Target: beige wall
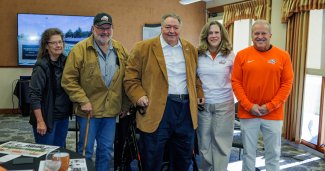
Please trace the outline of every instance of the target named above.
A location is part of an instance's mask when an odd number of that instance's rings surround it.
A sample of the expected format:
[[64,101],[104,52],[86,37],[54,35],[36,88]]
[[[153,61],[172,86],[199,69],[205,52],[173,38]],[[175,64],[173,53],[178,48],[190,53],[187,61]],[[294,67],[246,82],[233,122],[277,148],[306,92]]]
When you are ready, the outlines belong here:
[[272,3],[271,22],[272,35],[271,42],[274,45],[282,49],[285,49],[286,37],[286,24],[281,23],[281,8],[283,0],[273,0]]
[[[1,53],[0,58],[0,94],[2,98],[0,98],[0,109],[8,109],[12,108],[11,96],[12,94],[11,85],[14,80],[18,79],[20,75],[30,75],[32,68],[17,68],[17,13],[59,14],[72,15],[85,15],[92,16],[99,12],[106,12],[112,14],[114,25],[114,38],[122,42],[127,49],[130,51],[134,43],[142,39],[142,28],[144,24],[160,23],[161,16],[166,13],[170,12],[174,12],[181,16],[183,20],[183,26],[181,36],[191,42],[196,46],[198,45],[198,39],[200,31],[205,22],[205,2],[200,2],[185,6],[180,4],[178,0],[91,0],[18,0],[0,0],[0,34],[1,32],[0,40],[1,44],[0,49]],[[17,104],[17,99],[15,99],[14,103]]]
[[224,5],[235,3],[243,1],[248,1],[246,0],[212,0],[214,1],[207,2],[207,8],[211,8]]
[[0,37],[0,42],[3,42],[0,47],[1,54],[0,61],[0,66],[17,66],[17,13],[57,14],[70,15],[80,15],[93,16],[100,12],[106,12],[112,15],[114,28],[114,38],[122,42],[129,51],[135,42],[142,40],[142,28],[144,24],[149,24],[160,23],[161,17],[164,14],[170,12],[175,12],[183,18],[183,31],[181,34],[183,38],[187,39],[195,45],[198,45],[198,38],[201,28],[205,22],[205,10],[206,6],[205,2],[194,3],[189,5],[181,5],[178,0],[96,0],[14,0],[0,0],[0,33],[4,33]]
[[13,107],[13,103],[14,103],[14,108],[18,108],[18,100],[16,96],[14,96],[13,100],[15,100],[12,103],[12,94],[14,87],[15,89],[15,84],[21,75],[22,76],[31,75],[32,69],[30,68],[0,68],[0,81],[1,79],[0,88],[0,97],[1,95],[0,102],[0,109],[10,109]]

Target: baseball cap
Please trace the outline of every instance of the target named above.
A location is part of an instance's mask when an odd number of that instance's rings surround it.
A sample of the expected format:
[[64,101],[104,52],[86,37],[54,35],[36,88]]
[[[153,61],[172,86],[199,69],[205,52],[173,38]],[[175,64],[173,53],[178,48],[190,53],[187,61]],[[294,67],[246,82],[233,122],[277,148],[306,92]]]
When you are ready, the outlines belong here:
[[105,13],[98,13],[95,17],[93,23],[95,25],[100,26],[104,24],[108,24],[112,25],[112,18],[109,14]]

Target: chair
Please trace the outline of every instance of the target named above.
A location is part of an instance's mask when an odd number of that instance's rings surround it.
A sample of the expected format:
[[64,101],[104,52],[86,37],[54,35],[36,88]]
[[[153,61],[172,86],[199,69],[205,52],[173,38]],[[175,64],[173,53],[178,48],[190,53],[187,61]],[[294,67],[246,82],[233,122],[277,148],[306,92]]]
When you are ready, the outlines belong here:
[[242,141],[241,136],[240,124],[239,119],[237,115],[238,111],[238,102],[236,102],[235,105],[235,123],[233,137],[232,147],[239,148],[239,154],[238,156],[240,161],[241,151],[244,148],[243,145]]
[[69,119],[69,123],[68,132],[71,132],[69,131],[75,132],[75,147],[77,153],[78,150],[78,136],[79,128],[77,120],[76,122],[76,118],[74,115],[70,121]]

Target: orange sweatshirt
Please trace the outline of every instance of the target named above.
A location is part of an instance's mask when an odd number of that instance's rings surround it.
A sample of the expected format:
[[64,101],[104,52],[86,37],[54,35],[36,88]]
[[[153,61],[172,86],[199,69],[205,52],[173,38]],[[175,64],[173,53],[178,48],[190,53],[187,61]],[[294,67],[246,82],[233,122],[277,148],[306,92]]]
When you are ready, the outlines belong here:
[[[288,53],[274,46],[269,50],[265,52],[259,52],[252,46],[251,46],[239,52],[238,52],[234,62],[231,81],[233,90],[239,102],[238,109],[238,117],[242,119],[247,118],[262,118],[268,120],[283,120],[284,116],[284,103],[291,91],[293,80],[293,71],[290,57]],[[269,111],[269,114],[259,117],[249,113],[254,104],[263,105],[264,103]]]

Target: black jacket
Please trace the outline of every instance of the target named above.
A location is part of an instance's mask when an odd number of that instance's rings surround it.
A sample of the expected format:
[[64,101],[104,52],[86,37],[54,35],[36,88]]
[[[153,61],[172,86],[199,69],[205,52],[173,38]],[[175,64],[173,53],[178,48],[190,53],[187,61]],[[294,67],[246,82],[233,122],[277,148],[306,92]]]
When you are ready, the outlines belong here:
[[[52,64],[48,55],[45,55],[42,59],[38,59],[33,68],[32,76],[29,89],[29,93],[31,104],[32,111],[36,109],[41,109],[43,118],[50,133],[53,127],[54,116],[55,98],[56,82],[54,72],[54,68]],[[30,119],[29,123],[34,127],[37,127],[37,121],[35,116],[33,112],[30,115]],[[64,65],[67,56],[61,55],[58,60]],[[69,115],[72,115],[72,104],[69,99],[66,100],[70,103],[67,104],[70,110]],[[63,73],[63,66],[62,71]]]

